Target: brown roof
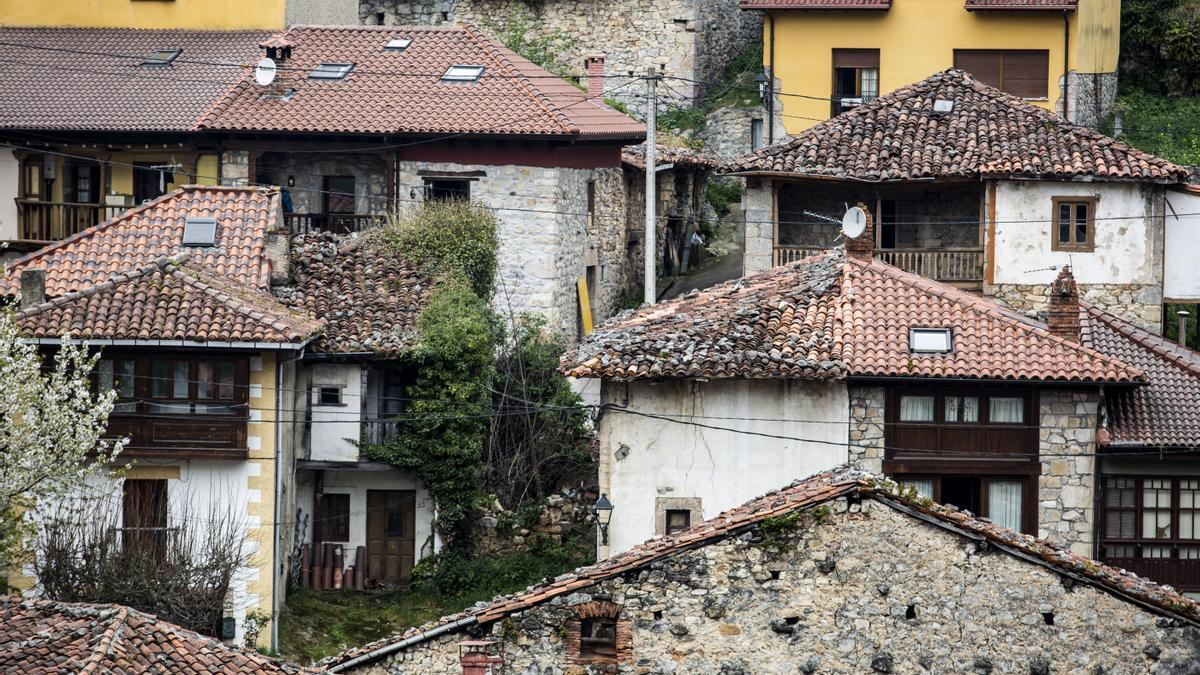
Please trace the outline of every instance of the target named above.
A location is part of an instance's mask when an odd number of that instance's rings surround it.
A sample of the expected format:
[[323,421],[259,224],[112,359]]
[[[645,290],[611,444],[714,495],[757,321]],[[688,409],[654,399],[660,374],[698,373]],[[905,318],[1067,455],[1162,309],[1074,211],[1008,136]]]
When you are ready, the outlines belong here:
[[30,675],[78,673],[203,673],[254,674],[311,672],[306,669],[272,659],[249,650],[238,649],[127,607],[24,599],[0,596],[0,672]]
[[888,10],[891,6],[891,0],[741,0],[739,7],[743,9],[773,9],[848,10]]
[[[869,262],[845,256],[841,247],[800,261],[617,316],[590,334],[562,358],[562,370],[570,376],[619,379],[704,378],[839,379],[849,377],[900,377],[967,378],[1030,381],[1139,382],[1140,371],[1092,350],[1049,334],[1044,326],[979,297],[874,260]],[[954,347],[949,354],[913,354],[909,348],[909,329],[923,327],[951,327]]]
[[431,279],[388,247],[380,229],[356,239],[348,240],[326,233],[311,234],[295,239],[292,245],[293,287],[275,291],[284,303],[301,308],[325,321],[325,329],[309,351],[329,353],[371,352],[377,355],[395,355],[413,346],[417,335],[417,321],[433,289]]
[[1049,11],[1074,11],[1077,6],[1077,0],[965,0],[965,8],[969,11],[994,10],[1017,11],[1034,11],[1038,10]]
[[94,286],[114,275],[142,269],[155,260],[181,251],[186,217],[215,217],[218,221],[215,247],[191,249],[194,261],[213,273],[252,288],[267,288],[269,269],[264,256],[267,232],[280,225],[281,205],[279,191],[249,187],[229,187],[182,186],[153,201],[129,210],[106,222],[18,259],[9,265],[0,282],[0,296],[14,296],[20,292],[20,274],[23,269],[45,269],[47,296],[56,296]]
[[[657,143],[656,165],[672,164],[681,167],[711,169],[718,167],[718,162],[693,149]],[[645,169],[645,156],[646,142],[635,145],[625,146],[622,150],[622,162],[641,170]]]
[[1101,352],[1140,369],[1149,384],[1129,390],[1106,390],[1110,445],[1200,448],[1200,354],[1163,337],[1152,333],[1093,306],[1083,305],[1080,313],[1084,343]]
[[[297,26],[286,31],[286,39],[294,45],[288,69],[281,72],[294,92],[289,98],[265,97],[250,72],[202,118],[200,129],[394,134],[405,133],[571,137],[630,139],[644,138],[644,126],[511,51],[474,27],[327,27]],[[308,73],[320,62],[353,62],[354,68],[343,81],[310,81]],[[486,68],[478,83],[443,82],[440,77],[453,65],[481,65]],[[383,49],[391,38],[411,38],[411,44],[401,51]]]
[[[1073,125],[1053,113],[981,83],[963,70],[950,69],[882,96],[810,128],[791,139],[736,159],[726,168],[733,173],[842,178],[875,181],[965,177],[1091,177],[1178,182],[1190,174],[1187,169],[1083,127]],[[935,100],[954,101],[952,112],[942,114],[933,111]]]
[[160,258],[141,269],[118,274],[94,286],[62,295],[50,301],[21,310],[15,317],[26,335],[37,338],[58,338],[66,334],[78,339],[161,340],[196,342],[304,343],[320,329],[321,323],[305,313],[282,305],[270,294],[215,274],[188,260],[189,253]]
[[889,504],[899,504],[907,514],[915,510],[968,535],[987,539],[999,548],[1071,576],[1194,623],[1200,620],[1200,605],[1175,591],[1120,569],[1110,567],[1043,540],[1005,528],[957,509],[899,495],[890,481],[865,473],[842,468],[794,482],[785,488],[750,501],[676,534],[657,537],[612,557],[557,577],[551,582],[481,604],[459,613],[325,660],[320,665],[334,667],[359,657],[372,658],[373,652],[405,642],[416,644],[428,638],[427,632],[466,619],[478,623],[488,623],[605,580],[644,568],[657,561],[744,533],[765,520],[787,514],[854,493]]
[[[257,44],[270,34],[260,31],[153,30],[124,28],[20,28],[0,27],[0,62],[4,62],[4,83],[0,90],[0,128],[16,129],[186,131],[193,128],[198,118],[242,75],[242,69],[219,64],[253,63],[258,54]],[[182,53],[169,65],[139,65],[156,50],[182,48]]]

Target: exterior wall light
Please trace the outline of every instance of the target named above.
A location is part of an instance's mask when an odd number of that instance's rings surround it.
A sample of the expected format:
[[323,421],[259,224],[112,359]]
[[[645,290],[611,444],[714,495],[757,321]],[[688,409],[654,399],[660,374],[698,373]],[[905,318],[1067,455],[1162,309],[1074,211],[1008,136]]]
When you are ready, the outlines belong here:
[[762,71],[756,76],[754,81],[757,85],[760,96],[764,101],[768,100],[768,95],[770,82],[770,78],[766,71]]
[[608,528],[612,517],[613,505],[603,492],[598,500],[591,506],[591,511],[600,529],[602,542],[601,540],[601,545],[608,545]]

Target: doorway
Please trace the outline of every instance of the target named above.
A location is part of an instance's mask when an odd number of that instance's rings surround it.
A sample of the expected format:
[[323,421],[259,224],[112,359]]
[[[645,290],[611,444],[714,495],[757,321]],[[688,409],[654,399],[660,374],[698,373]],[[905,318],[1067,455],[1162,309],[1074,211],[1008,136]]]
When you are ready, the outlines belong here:
[[410,490],[368,490],[366,521],[367,565],[366,576],[372,586],[380,585],[392,587],[408,585],[415,560],[415,492]]

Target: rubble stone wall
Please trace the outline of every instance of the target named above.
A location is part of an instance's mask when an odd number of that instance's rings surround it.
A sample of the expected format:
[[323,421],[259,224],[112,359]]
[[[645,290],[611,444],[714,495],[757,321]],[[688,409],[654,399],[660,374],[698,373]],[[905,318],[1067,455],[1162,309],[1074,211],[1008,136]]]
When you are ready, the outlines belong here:
[[589,532],[595,528],[590,510],[599,495],[593,486],[566,488],[548,497],[533,512],[526,514],[507,510],[496,500],[482,510],[473,524],[474,531],[469,539],[475,555],[494,555],[525,549],[536,537],[544,537],[561,544],[565,538],[584,530]]
[[[1002,673],[1190,673],[1200,658],[1200,628],[1158,614],[1085,583],[1067,583],[1055,570],[991,547],[983,549],[959,534],[916,519],[872,498],[853,504],[842,498],[809,510],[794,523],[781,518],[766,528],[675,555],[617,578],[594,584],[489,625],[483,637],[503,644],[505,672],[522,673]],[[629,630],[628,655],[615,665],[580,665],[572,632],[583,612],[598,603],[615,604],[618,637]],[[458,642],[469,638],[462,632],[446,634],[355,670],[360,673],[461,673]]]
[[1038,536],[1070,548],[1079,555],[1094,556],[1093,543],[1095,479],[1096,434],[1100,399],[1096,391],[1043,390],[1040,395],[1039,453],[1042,465],[1038,483]]
[[[1090,284],[1078,283],[1078,287],[1082,300],[1157,334],[1161,332],[1162,307],[1163,295],[1161,286],[1157,284]],[[1033,315],[1045,312],[1049,302],[1050,284],[996,284],[985,287],[986,294],[1018,311]]]
[[[282,186],[289,191],[292,202],[292,211],[298,213],[325,213],[325,190],[323,176],[353,176],[355,180],[355,214],[385,214],[388,210],[388,164],[382,156],[364,153],[352,154],[266,152],[256,157],[254,167],[256,182]],[[295,185],[288,189],[289,176],[293,179]]]
[[878,475],[882,475],[885,455],[885,389],[881,386],[871,386],[849,385],[850,408],[849,453],[851,465]]

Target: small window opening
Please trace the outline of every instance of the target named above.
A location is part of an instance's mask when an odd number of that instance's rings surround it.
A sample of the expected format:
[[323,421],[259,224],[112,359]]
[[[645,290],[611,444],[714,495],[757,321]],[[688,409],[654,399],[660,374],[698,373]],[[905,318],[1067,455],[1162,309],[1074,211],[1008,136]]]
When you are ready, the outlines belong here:
[[425,182],[426,199],[430,201],[470,201],[470,181],[465,179],[443,178],[427,178]]
[[916,612],[915,605],[911,604],[907,606],[905,617],[910,620],[916,619]]
[[340,80],[347,77],[354,67],[354,63],[334,62],[322,62],[312,70],[309,76],[310,79],[323,80]]
[[342,401],[342,391],[340,387],[332,386],[324,386],[319,388],[318,397],[318,405],[330,405],[332,406],[341,405]]
[[751,119],[751,142],[752,150],[757,150],[765,146],[764,131],[764,123],[763,119],[757,118]]
[[392,38],[385,46],[385,50],[390,51],[403,51],[409,47],[412,42],[412,39],[406,38]]
[[169,65],[183,53],[180,47],[175,49],[160,49],[155,51],[139,64],[145,66],[165,66]]
[[665,514],[666,524],[665,530],[667,535],[671,535],[685,530],[690,527],[690,511],[685,509],[668,509]]
[[1051,626],[1055,625],[1054,612],[1043,612],[1042,614],[1043,620],[1045,625]]
[[580,649],[581,655],[588,656],[615,657],[617,652],[616,645],[616,619],[608,617],[594,617],[581,620],[581,632]]
[[182,245],[188,247],[210,247],[215,246],[215,241],[217,222],[215,218],[204,218],[190,217],[185,219]]
[[449,67],[441,79],[446,82],[477,82],[483,74],[485,67],[480,65],[454,65]]
[[375,12],[375,25],[385,25],[385,12]]
[[915,353],[949,353],[952,349],[952,339],[951,328],[911,328],[909,338],[911,351]]

